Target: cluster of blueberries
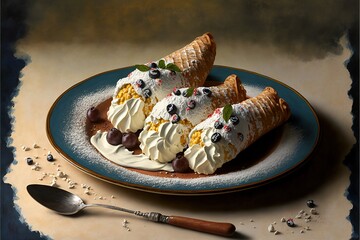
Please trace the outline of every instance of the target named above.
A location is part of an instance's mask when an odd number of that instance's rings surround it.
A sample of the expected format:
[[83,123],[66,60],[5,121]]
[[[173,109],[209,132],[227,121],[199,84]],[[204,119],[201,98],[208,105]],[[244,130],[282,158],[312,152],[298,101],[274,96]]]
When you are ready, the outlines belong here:
[[[220,133],[216,132],[211,136],[211,141],[214,143],[219,142],[221,139],[222,138]],[[236,116],[234,115],[230,117],[229,120],[233,125],[235,125],[239,124],[240,119]],[[219,121],[215,121],[214,126],[215,129],[222,129],[224,127],[223,123]],[[243,137],[241,137],[241,141],[243,138]],[[240,135],[242,136],[242,134]]]
[[[30,157],[28,157],[27,156],[26,161],[28,165],[33,165],[34,163],[33,159]],[[47,161],[51,162],[55,160],[52,154],[49,153],[47,156]]]
[[[172,123],[176,123],[180,121],[181,119],[179,115],[177,113],[178,109],[175,104],[168,104],[166,108],[167,112],[171,115],[171,121]],[[182,92],[178,89],[174,89],[173,93],[175,96],[179,96],[181,95],[185,97],[188,97],[189,89],[187,89],[181,93]],[[190,109],[194,109],[196,106],[196,101],[194,100],[189,100],[187,103],[187,107],[190,111]],[[208,88],[204,88],[202,91],[204,95],[210,97],[212,94],[211,90]],[[202,93],[199,91],[195,91],[195,95],[198,95]]]
[[[308,200],[306,203],[309,208],[313,208],[317,206],[316,205],[314,201],[315,200]],[[291,219],[286,220],[286,224],[290,227],[295,227],[296,225],[293,219],[289,218]]]
[[[156,79],[160,78],[161,74],[160,70],[158,69],[158,65],[154,62],[149,65],[150,69],[148,73],[150,78],[152,79]],[[146,98],[147,98],[151,97],[152,93],[152,92],[149,88],[145,88],[146,86],[145,82],[141,79],[140,79],[136,81],[136,85],[140,88],[143,89],[142,92],[145,97]],[[173,71],[171,71],[172,74],[177,74]]]
[[[138,138],[136,133],[128,132],[130,133],[123,133],[118,130],[119,129],[113,128],[108,131],[108,132],[106,136],[107,142],[112,145],[116,146],[120,144],[123,144],[125,148],[129,149],[130,150],[135,149],[139,144]],[[100,122],[101,120],[100,112],[97,108],[93,107],[91,107],[87,112],[87,117],[90,122],[95,123]]]
[[[146,86],[145,82],[141,79],[140,79],[136,81],[136,84],[139,88],[143,89],[142,92],[145,97],[146,98],[147,98],[151,97],[152,93],[152,92],[149,88],[145,88]],[[161,76],[161,72],[157,69],[158,67],[156,63],[151,63],[150,65],[149,76],[150,78],[155,79],[159,78]]]

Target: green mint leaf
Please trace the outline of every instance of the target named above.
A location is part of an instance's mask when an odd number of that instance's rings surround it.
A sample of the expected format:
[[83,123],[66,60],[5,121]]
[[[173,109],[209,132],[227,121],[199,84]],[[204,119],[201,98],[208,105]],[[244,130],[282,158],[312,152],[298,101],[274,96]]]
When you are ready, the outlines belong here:
[[193,92],[194,92],[194,88],[193,87],[189,87],[191,88],[188,88],[185,96],[188,97],[192,96]]
[[177,72],[181,72],[181,71],[178,66],[172,63],[168,63],[166,66],[166,69]]
[[165,61],[164,60],[160,60],[158,64],[158,67],[162,69],[165,69],[166,68]]
[[147,66],[142,64],[139,64],[134,66],[139,70],[143,72],[149,71],[150,69],[151,68]]
[[228,104],[224,106],[223,111],[223,118],[227,123],[230,118],[232,114],[233,110],[231,105]]

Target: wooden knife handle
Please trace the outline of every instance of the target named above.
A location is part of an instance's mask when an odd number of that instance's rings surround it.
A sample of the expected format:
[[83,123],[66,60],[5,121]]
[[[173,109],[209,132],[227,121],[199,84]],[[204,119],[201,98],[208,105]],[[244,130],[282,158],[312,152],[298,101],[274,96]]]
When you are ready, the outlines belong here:
[[232,224],[230,223],[216,222],[208,221],[197,219],[185,217],[177,216],[169,216],[168,219],[167,223],[171,225],[203,232],[219,235],[224,236],[232,236],[237,228]]

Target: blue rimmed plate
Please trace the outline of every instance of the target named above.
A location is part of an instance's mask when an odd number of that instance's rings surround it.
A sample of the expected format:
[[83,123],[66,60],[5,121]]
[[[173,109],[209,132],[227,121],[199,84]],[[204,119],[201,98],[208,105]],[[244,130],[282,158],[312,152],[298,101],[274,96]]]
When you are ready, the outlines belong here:
[[[231,74],[236,74],[242,81],[250,96],[254,96],[267,86],[273,87],[290,106],[292,115],[288,122],[277,131],[275,143],[264,155],[257,153],[263,149],[253,149],[247,152],[247,156],[256,155],[251,164],[245,165],[223,173],[205,177],[195,178],[189,178],[168,174],[152,175],[119,166],[103,158],[91,145],[85,130],[85,122],[87,109],[102,102],[111,97],[117,81],[133,71],[133,67],[118,69],[99,74],[82,81],[65,91],[55,102],[48,113],[46,126],[48,138],[53,146],[66,160],[79,169],[99,179],[118,185],[134,189],[156,193],[180,195],[194,195],[226,193],[259,186],[276,179],[294,170],[307,160],[317,145],[320,132],[319,122],[315,112],[307,100],[292,88],[278,81],[260,74],[240,69],[221,66],[214,66],[208,77],[209,81],[222,81]],[[272,142],[271,137],[265,141]]]

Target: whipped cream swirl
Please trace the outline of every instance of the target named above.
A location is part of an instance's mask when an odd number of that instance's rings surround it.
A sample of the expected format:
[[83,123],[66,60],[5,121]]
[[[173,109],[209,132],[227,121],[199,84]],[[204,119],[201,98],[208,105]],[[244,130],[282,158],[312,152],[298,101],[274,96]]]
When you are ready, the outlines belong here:
[[181,143],[181,138],[185,133],[186,129],[183,125],[179,124],[174,124],[170,122],[165,122],[160,125],[157,131],[149,130],[149,126],[146,126],[139,136],[140,143],[140,147],[145,155],[149,157],[151,160],[156,161],[162,163],[170,162],[175,158],[177,153],[182,152],[184,147]]
[[108,118],[115,128],[119,129],[122,132],[135,132],[143,127],[145,119],[145,115],[143,111],[144,106],[144,102],[139,98],[131,98],[133,99],[126,100],[123,104],[119,105],[117,103],[117,99],[112,100],[112,102],[110,106],[107,114]]

